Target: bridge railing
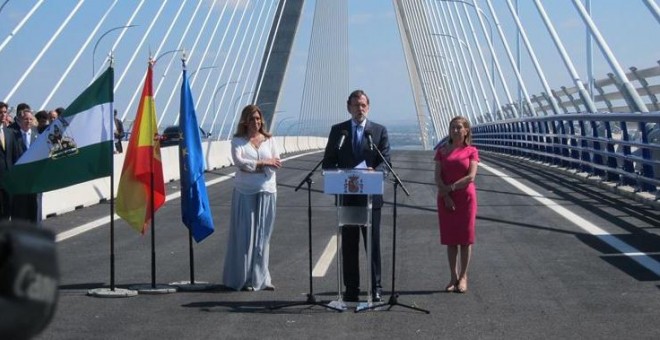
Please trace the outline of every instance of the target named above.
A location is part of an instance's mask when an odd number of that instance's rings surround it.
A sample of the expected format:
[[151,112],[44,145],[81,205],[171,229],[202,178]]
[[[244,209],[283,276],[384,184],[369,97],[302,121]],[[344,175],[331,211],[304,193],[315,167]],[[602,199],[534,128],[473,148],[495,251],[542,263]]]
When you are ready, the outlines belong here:
[[473,129],[473,143],[482,150],[519,156],[529,159],[586,173],[590,176],[597,176],[604,181],[635,187],[635,191],[655,192],[657,200],[660,186],[660,111],[649,113],[630,113],[564,114],[502,121],[477,125]]
[[[612,73],[608,73],[606,78],[599,79],[594,82],[594,91],[593,102],[599,112],[633,112],[630,103],[631,99],[626,97],[625,93],[622,89],[623,85],[619,79]],[[531,101],[537,106],[533,108],[538,114],[549,115],[553,114],[550,96],[555,99],[562,113],[571,113],[587,111],[587,107],[579,94],[578,86],[569,87],[561,86],[559,90],[551,90],[550,94],[543,92],[537,95],[531,95]],[[658,98],[660,94],[660,60],[657,65],[642,70],[631,66],[626,76],[628,80],[635,88],[640,97],[644,100],[649,111],[660,111],[660,102]],[[517,104],[510,104],[502,109],[510,116],[514,116],[510,105],[516,106],[520,110]]]

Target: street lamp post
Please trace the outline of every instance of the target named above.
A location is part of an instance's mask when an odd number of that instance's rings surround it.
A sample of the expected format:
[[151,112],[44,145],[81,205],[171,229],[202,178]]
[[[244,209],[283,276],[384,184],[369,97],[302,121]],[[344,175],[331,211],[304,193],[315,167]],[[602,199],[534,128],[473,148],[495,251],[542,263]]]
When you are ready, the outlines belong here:
[[220,90],[226,86],[230,84],[240,83],[238,82],[240,81],[229,81],[231,82],[226,82],[218,87],[214,93],[213,98],[213,103],[214,111],[217,115],[216,97],[219,91]]
[[[254,93],[254,91],[248,91],[243,93],[236,98],[232,107],[234,108],[233,113],[234,111],[234,118],[236,117],[237,107],[238,103],[243,96]],[[223,124],[221,126],[220,130],[220,134],[221,134],[224,129],[224,124],[229,113],[228,113],[223,120]],[[231,128],[228,129],[227,139],[228,141],[231,133]],[[231,125],[235,124],[234,123],[234,120],[233,119]],[[220,139],[220,135],[219,136]]]
[[301,126],[303,122],[302,121],[298,121],[300,122],[297,122],[288,126],[286,131],[285,136],[290,136],[290,133],[292,128],[297,126]]
[[238,96],[234,102],[233,108],[234,106],[234,112],[236,112],[238,103],[243,96],[248,95],[254,93],[254,91],[247,91]]
[[[280,125],[286,121],[293,119],[295,118],[293,117],[287,117],[277,122],[274,129],[270,132],[274,133],[279,130]],[[282,112],[284,112],[283,110]]]
[[269,105],[273,105],[277,103],[275,102],[264,102],[266,103],[261,103],[257,104],[260,108],[264,108],[262,107]]
[[198,72],[199,71],[207,69],[213,69],[218,67],[216,66],[205,66],[207,67],[202,67],[197,69],[190,73],[189,78],[192,78],[194,74]]
[[240,81],[229,81],[231,82],[227,82],[219,86],[214,93],[213,97],[213,101],[214,111],[217,112],[217,108],[215,100],[216,100],[216,96],[221,89],[230,84],[240,83],[238,82]]
[[462,40],[461,39],[449,34],[437,33],[432,33],[432,35],[436,36],[440,36],[452,38],[459,42],[461,44],[465,47],[467,48],[468,46],[466,42]]
[[[462,94],[462,89],[457,86],[459,90],[459,96],[463,101],[464,108],[468,113],[468,100],[472,109],[473,114],[472,117],[476,123],[476,111],[472,105],[472,99],[466,99],[465,96],[469,96],[469,91],[467,91],[467,83],[465,83],[466,89],[465,95]],[[450,34],[438,33],[432,33],[433,36],[437,36],[451,38],[457,41],[463,47],[469,51],[469,47],[467,43],[461,39],[455,36]],[[473,92],[476,92],[473,85],[472,79],[473,75],[470,71],[470,68],[466,68],[467,78],[468,78],[472,87]],[[461,77],[465,77],[461,68],[458,59],[454,65]],[[474,72],[478,72],[476,66],[472,60],[470,60],[470,63]],[[453,59],[447,59],[448,63],[454,64]],[[464,56],[464,61],[467,65],[467,60]]]
[[[214,112],[214,116],[212,121],[210,131],[214,131],[218,113],[218,109],[215,103],[216,101],[216,97],[220,90],[221,89],[230,84],[233,84],[238,83],[242,80],[238,79],[240,80],[226,82],[216,88],[215,92],[214,92],[212,101],[213,105]],[[202,120],[202,126],[205,121],[207,117],[206,112]],[[216,140],[220,140],[221,137],[222,127],[219,134],[218,135],[218,139]],[[226,94],[226,88],[223,94],[223,100],[221,100],[221,104],[224,99],[224,94]]]
[[154,64],[156,64],[160,58],[164,57],[166,55],[177,52],[183,51],[183,49],[177,49],[173,50],[170,50],[162,53],[153,60]]
[[[199,71],[209,69],[217,68],[217,66],[208,66],[204,67],[201,67],[195,70],[188,75],[188,79],[192,79],[194,74],[198,72]],[[180,113],[177,113],[176,117],[175,122],[174,124],[177,125],[179,124]],[[185,52],[184,54],[184,59],[183,57],[182,61],[185,61]],[[202,123],[201,125],[200,123],[200,129],[201,127]],[[193,84],[189,85],[192,86],[192,85]]]
[[[299,127],[301,126],[303,122],[301,121],[299,121],[295,123],[288,126],[285,135],[286,137],[290,136],[290,132],[292,128],[297,126]],[[296,135],[296,150],[294,151],[300,151],[299,134],[299,132],[297,137]]]
[[[489,18],[488,17],[482,9],[469,2],[461,0],[438,0],[436,1],[447,2],[451,2],[460,3],[473,7],[479,16],[485,19],[489,29],[489,34],[491,42],[493,41],[493,34],[492,25]],[[491,54],[491,79],[494,79],[494,71],[495,65],[493,56]]]
[[94,77],[95,69],[95,56],[96,50],[101,40],[108,34],[116,30],[123,29],[125,29],[138,26],[139,25],[123,25],[125,26],[120,26],[112,28],[103,33],[97,40],[93,49],[92,62],[93,70],[92,74]]
[[0,13],[2,10],[8,2],[10,0],[5,0],[4,2],[0,7]]
[[[233,84],[241,82],[239,81],[230,81],[222,84],[218,87],[216,89],[214,93],[212,99],[213,109],[214,115],[211,130],[213,130],[213,129],[218,112],[218,109],[216,105],[216,97],[220,90],[226,86],[230,84]],[[202,120],[201,125],[203,125],[206,119],[207,115],[206,112]]]

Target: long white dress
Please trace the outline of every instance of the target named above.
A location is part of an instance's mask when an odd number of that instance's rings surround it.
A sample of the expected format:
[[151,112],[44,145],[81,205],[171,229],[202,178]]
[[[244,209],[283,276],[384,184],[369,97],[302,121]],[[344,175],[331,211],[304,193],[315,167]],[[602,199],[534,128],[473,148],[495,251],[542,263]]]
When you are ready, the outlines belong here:
[[232,202],[229,234],[223,272],[223,285],[236,290],[251,287],[255,290],[260,290],[272,286],[270,273],[268,268],[269,260],[269,242],[274,226],[276,207],[276,173],[272,167],[256,168],[257,161],[264,159],[279,158],[279,154],[275,140],[271,137],[264,141],[257,150],[246,138],[234,137],[231,144],[232,158],[237,169],[232,197]]

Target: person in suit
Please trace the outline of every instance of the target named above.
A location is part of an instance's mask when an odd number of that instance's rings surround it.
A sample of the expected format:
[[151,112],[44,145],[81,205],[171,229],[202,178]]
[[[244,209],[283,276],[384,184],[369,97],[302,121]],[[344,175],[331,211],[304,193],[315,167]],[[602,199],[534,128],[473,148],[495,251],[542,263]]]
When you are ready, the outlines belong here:
[[[373,148],[378,148],[386,161],[390,164],[390,148],[387,129],[383,126],[367,119],[370,108],[369,98],[363,90],[355,90],[349,96],[347,102],[347,109],[351,116],[351,119],[332,126],[325,149],[324,158],[322,164],[323,169],[343,169],[354,168],[364,162],[367,168],[387,173],[387,169],[377,151],[371,149],[369,137],[373,143]],[[344,300],[350,302],[358,301],[360,290],[359,259],[359,242],[361,229],[365,244],[367,239],[365,226],[342,226],[342,257],[344,292]],[[371,251],[372,281],[372,298],[377,302],[382,300],[380,244],[380,228],[381,210],[383,203],[383,195],[372,195],[372,221],[371,225],[372,239]],[[367,206],[367,195],[346,195],[339,200],[346,206]],[[345,141],[339,146],[341,140]]]
[[114,119],[115,129],[114,133],[115,143],[115,153],[123,153],[122,139],[125,137],[125,134],[122,120],[118,118],[117,110],[114,110]]
[[10,120],[11,118],[9,112],[9,107],[7,103],[0,101],[0,127],[6,127],[10,125],[11,124]]
[[6,221],[10,219],[11,215],[11,197],[7,191],[2,186],[2,180],[4,176],[11,168],[15,162],[14,141],[15,130],[9,128],[3,123],[9,121],[5,118],[8,116],[8,106],[5,102],[0,102],[0,122],[4,122],[0,125],[0,221]]
[[[22,110],[20,117],[17,116],[19,130],[15,132],[15,144],[16,156],[12,163],[14,163],[26,152],[38,137],[38,132],[35,126],[35,119],[30,108]],[[11,219],[15,220],[19,219],[29,221],[35,223],[39,223],[39,207],[37,194],[17,194],[13,196]]]
[[50,123],[49,119],[48,112],[44,110],[40,110],[34,116],[37,122],[37,130],[39,134],[40,134],[47,129]]
[[16,107],[16,116],[13,122],[11,123],[10,123],[8,127],[13,129],[16,131],[20,131],[20,120],[23,113],[26,110],[31,112],[31,109],[29,105],[25,103],[19,103]]

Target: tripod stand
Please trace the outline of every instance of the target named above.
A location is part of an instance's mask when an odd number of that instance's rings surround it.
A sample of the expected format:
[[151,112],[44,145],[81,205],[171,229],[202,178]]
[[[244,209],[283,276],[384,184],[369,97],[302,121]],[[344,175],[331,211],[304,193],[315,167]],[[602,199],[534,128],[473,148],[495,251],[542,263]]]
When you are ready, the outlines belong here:
[[339,312],[343,312],[343,310],[316,300],[313,291],[312,262],[312,219],[311,196],[311,185],[313,182],[311,178],[313,174],[322,163],[323,159],[316,164],[316,165],[298,185],[295,189],[296,192],[302,187],[303,183],[307,183],[308,203],[308,247],[309,255],[308,253],[309,276],[309,292],[306,301],[289,303],[275,306],[268,307],[272,310],[286,307],[306,305],[315,306],[321,306],[335,310]]
[[428,310],[423,309],[413,306],[400,303],[398,300],[399,295],[395,288],[396,241],[397,219],[397,196],[398,186],[400,185],[406,195],[410,195],[398,176],[391,167],[388,161],[383,156],[376,146],[372,147],[377,151],[380,157],[394,178],[393,183],[393,193],[394,197],[393,208],[393,225],[392,248],[392,291],[388,302],[375,304],[355,311],[357,313],[366,310],[375,309],[386,305],[390,306],[386,309],[389,310],[396,305],[407,308],[430,314]]

